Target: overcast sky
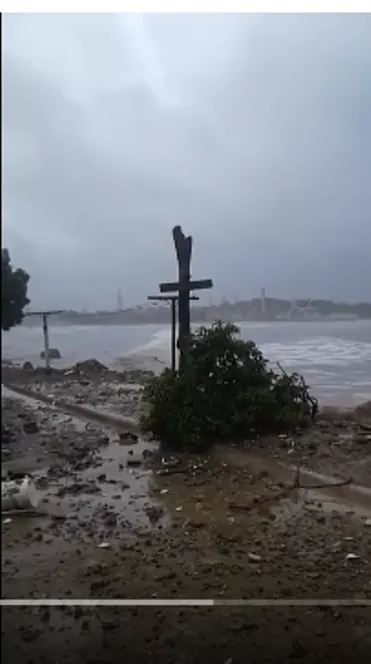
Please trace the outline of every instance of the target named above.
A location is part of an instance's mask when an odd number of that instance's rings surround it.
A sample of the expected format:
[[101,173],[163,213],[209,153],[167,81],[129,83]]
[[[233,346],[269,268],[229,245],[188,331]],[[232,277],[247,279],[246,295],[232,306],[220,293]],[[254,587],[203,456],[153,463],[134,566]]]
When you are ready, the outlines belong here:
[[157,292],[159,282],[176,278],[176,262],[170,229],[178,223],[194,238],[192,277],[213,278],[215,286],[205,298],[248,298],[259,293],[263,285],[270,296],[371,300],[371,15],[211,15],[28,14],[3,16],[2,88],[3,244],[9,247],[13,263],[31,272],[30,293],[34,307],[115,308],[117,289],[121,286],[124,305],[145,301],[147,294]]

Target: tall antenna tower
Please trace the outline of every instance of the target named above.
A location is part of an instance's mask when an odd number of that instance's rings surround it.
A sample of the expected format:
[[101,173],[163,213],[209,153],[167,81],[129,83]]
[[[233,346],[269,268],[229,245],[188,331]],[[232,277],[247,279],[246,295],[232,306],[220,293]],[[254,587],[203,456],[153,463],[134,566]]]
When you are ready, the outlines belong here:
[[123,302],[121,289],[122,288],[118,287],[117,294],[117,309],[118,311],[122,311],[123,309]]
[[260,312],[262,316],[265,316],[266,314],[266,292],[264,286],[261,290],[260,307]]

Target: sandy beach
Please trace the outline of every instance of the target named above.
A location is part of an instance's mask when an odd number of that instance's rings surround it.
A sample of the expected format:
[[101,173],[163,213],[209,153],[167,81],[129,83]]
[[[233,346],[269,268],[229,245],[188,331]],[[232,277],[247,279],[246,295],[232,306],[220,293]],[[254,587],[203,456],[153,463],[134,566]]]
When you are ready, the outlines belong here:
[[[125,422],[138,417],[141,411],[141,389],[148,375],[95,370],[88,366],[81,372],[59,371],[46,378],[42,372],[7,368],[2,380],[11,389],[3,392],[2,474],[7,477],[27,473],[33,475],[41,500],[36,514],[2,514],[2,598],[117,599],[226,599],[284,600],[289,606],[247,607],[236,606],[159,608],[29,607],[2,610],[2,651],[6,661],[108,662],[123,655],[139,662],[181,663],[211,661],[232,664],[244,663],[249,655],[256,662],[315,661],[333,662],[348,661],[351,656],[365,662],[371,648],[371,606],[315,606],[316,600],[365,600],[371,596],[371,418],[370,409],[348,412],[326,410],[310,432],[213,449],[206,457],[160,455],[155,442],[140,437]],[[99,413],[94,422],[83,410],[88,406]],[[291,607],[290,602],[310,599],[309,606]]]

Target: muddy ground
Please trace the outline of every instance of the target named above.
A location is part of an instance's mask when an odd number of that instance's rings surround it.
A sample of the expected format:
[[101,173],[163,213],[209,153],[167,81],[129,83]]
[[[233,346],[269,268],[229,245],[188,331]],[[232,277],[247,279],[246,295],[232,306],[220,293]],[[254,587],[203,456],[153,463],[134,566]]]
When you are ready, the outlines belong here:
[[[83,419],[62,414],[52,406],[7,396],[2,400],[2,416],[8,438],[2,441],[2,473],[32,473],[42,498],[37,515],[2,515],[2,598],[69,598],[274,599],[371,599],[371,493],[370,488],[371,424],[367,417],[322,419],[309,434],[216,449],[208,457],[161,457],[153,443],[137,438],[122,429],[103,428]],[[6,662],[105,662],[124,658],[140,662],[182,663],[212,661],[218,663],[238,664],[249,659],[259,662],[328,662],[370,659],[371,650],[371,607],[258,607],[92,608],[78,606],[63,608],[2,608],[2,653]],[[59,394],[86,388],[83,402],[110,410],[116,376],[103,382],[93,378],[64,376],[60,381],[28,381],[28,387],[50,391],[57,402]],[[351,483],[331,490],[324,479],[305,471],[309,468],[345,481],[351,479]],[[300,459],[299,484],[317,488],[293,488]],[[138,390],[123,383],[127,394]],[[355,483],[365,486],[364,491],[354,489]]]

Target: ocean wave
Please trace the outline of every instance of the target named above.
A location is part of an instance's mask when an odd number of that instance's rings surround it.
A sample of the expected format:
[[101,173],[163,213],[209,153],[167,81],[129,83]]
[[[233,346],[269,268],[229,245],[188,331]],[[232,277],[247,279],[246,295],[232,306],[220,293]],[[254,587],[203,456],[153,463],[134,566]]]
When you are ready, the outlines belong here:
[[355,342],[337,338],[319,337],[314,339],[298,341],[294,343],[264,343],[261,347],[265,355],[272,361],[279,361],[287,366],[299,364],[304,367],[316,365],[340,367],[367,362],[371,362],[371,343],[359,342]]

